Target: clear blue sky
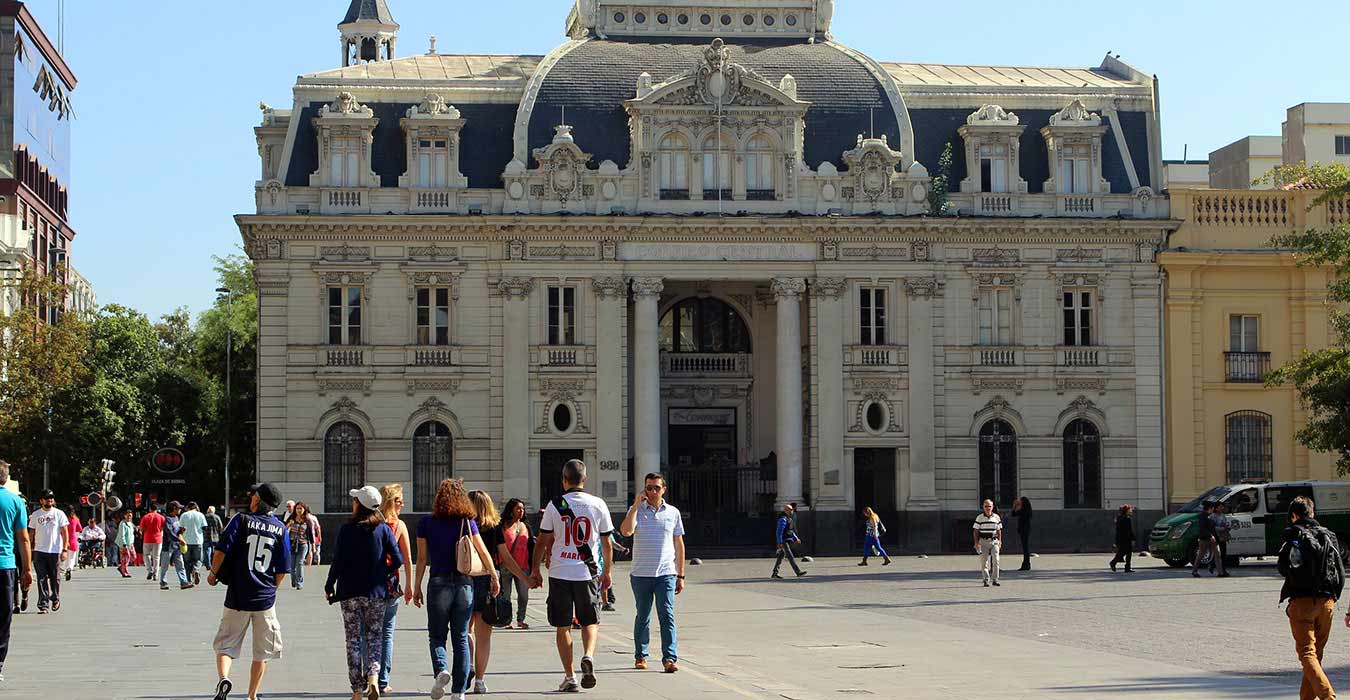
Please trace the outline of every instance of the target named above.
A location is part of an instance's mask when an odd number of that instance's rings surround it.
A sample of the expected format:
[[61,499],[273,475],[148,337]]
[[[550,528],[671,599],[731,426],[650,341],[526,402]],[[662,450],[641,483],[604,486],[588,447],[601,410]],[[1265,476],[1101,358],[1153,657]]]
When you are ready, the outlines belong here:
[[[296,75],[337,66],[339,54],[336,26],[349,0],[149,0],[140,3],[70,0],[66,8],[65,53],[76,74],[71,215],[78,234],[72,260],[94,284],[100,303],[121,303],[155,316],[184,305],[199,313],[215,298],[211,256],[237,252],[240,238],[231,216],[252,210],[259,161],[251,128],[259,121],[258,101],[289,108]],[[838,0],[834,31],[837,39],[881,60],[1040,66],[1096,67],[1107,50],[1161,79],[1165,158],[1180,158],[1187,143],[1192,159],[1248,134],[1278,134],[1287,107],[1304,101],[1350,101],[1350,84],[1344,74],[1344,6],[1341,0],[1272,3],[1249,0],[1187,0],[1150,4],[1041,0],[1017,3],[971,0],[958,3],[904,0]],[[439,53],[544,54],[562,40],[563,21],[572,0],[387,0],[401,28],[399,53],[424,53],[429,33],[437,35]],[[56,36],[56,0],[36,0],[29,5],[50,36]]]

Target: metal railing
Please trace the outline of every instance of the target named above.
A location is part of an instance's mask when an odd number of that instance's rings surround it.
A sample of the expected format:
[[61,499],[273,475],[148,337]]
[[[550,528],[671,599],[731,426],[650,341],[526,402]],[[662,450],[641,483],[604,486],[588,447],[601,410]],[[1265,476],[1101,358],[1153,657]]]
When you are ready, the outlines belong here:
[[1226,381],[1232,383],[1262,383],[1270,370],[1270,352],[1225,352]]

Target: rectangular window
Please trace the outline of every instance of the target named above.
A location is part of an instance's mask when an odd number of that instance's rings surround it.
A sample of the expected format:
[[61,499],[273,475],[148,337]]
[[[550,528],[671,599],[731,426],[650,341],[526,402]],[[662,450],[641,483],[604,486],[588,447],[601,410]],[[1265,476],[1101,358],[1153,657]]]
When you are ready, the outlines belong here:
[[708,152],[703,154],[703,188],[705,192],[713,192],[713,198],[716,198],[716,190],[731,190],[730,153],[723,151],[719,152]]
[[1337,135],[1335,138],[1335,155],[1350,155],[1350,135]]
[[978,344],[983,345],[1012,345],[1012,289],[1000,287],[982,287],[979,293],[978,315],[979,329]]
[[772,167],[774,159],[771,153],[750,152],[745,155],[746,181],[746,191],[770,191],[774,190]]
[[981,190],[984,192],[1001,193],[1008,191],[1007,180],[1007,146],[999,145],[988,145],[980,147]]
[[860,293],[860,343],[864,345],[886,345],[886,290],[882,288],[861,288]]
[[1260,352],[1259,335],[1259,317],[1254,315],[1230,315],[1230,352]]
[[335,137],[330,140],[329,151],[330,163],[328,185],[335,187],[352,187],[359,186],[360,182],[358,176],[361,139],[352,137]]
[[440,188],[447,186],[447,176],[449,159],[448,142],[444,139],[419,139],[417,151],[418,178],[417,183],[419,187],[428,188]]
[[334,345],[359,345],[362,341],[361,327],[362,317],[362,287],[328,287],[328,343]]
[[1089,291],[1077,290],[1079,291],[1064,291],[1063,296],[1064,346],[1089,346],[1093,344],[1092,331],[1093,293]]
[[1061,167],[1058,184],[1062,193],[1075,193],[1082,194],[1090,192],[1090,160],[1087,156],[1088,152],[1086,147],[1081,146],[1075,147],[1066,145],[1061,160]]
[[548,345],[575,345],[575,326],[576,310],[575,299],[576,289],[572,287],[550,286],[548,290]]
[[449,311],[450,289],[441,287],[418,287],[416,291],[416,300],[417,344],[422,345],[449,345]]

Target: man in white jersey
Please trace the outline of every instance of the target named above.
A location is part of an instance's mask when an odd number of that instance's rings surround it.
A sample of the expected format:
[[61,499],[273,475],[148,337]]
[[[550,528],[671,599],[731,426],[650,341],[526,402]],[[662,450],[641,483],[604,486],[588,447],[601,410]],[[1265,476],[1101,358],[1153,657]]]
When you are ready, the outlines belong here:
[[999,586],[999,559],[1003,535],[1003,524],[1000,516],[994,512],[993,500],[985,499],[982,504],[983,512],[976,517],[973,528],[975,550],[980,557],[984,587],[990,586],[992,577],[992,586]]
[[[533,553],[531,588],[541,588],[543,583],[541,566],[545,552],[549,552],[549,587],[547,601],[547,615],[550,625],[555,627],[557,647],[565,676],[559,692],[577,692],[595,687],[594,654],[597,640],[602,593],[611,586],[611,567],[598,574],[597,549],[601,547],[605,562],[613,562],[613,548],[610,536],[614,528],[608,506],[600,499],[584,492],[586,465],[579,460],[571,460],[564,465],[561,479],[566,493],[545,507],[538,540]],[[581,662],[582,679],[578,685],[573,666],[572,627],[574,618],[582,627],[583,656]]]

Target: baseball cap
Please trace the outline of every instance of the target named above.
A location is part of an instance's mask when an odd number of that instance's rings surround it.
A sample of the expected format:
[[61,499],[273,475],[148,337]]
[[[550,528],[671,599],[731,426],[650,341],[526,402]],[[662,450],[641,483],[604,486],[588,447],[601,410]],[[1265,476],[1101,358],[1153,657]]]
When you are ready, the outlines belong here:
[[54,492],[50,489],[44,489],[38,495],[39,499],[54,499]]
[[379,508],[382,502],[382,497],[378,490],[373,486],[367,485],[360,488],[349,491],[349,495],[360,503],[363,507],[373,510]]
[[274,485],[269,482],[258,482],[249,487],[249,494],[255,494],[256,493],[263,504],[270,508],[275,508],[282,502],[282,496],[280,490]]

